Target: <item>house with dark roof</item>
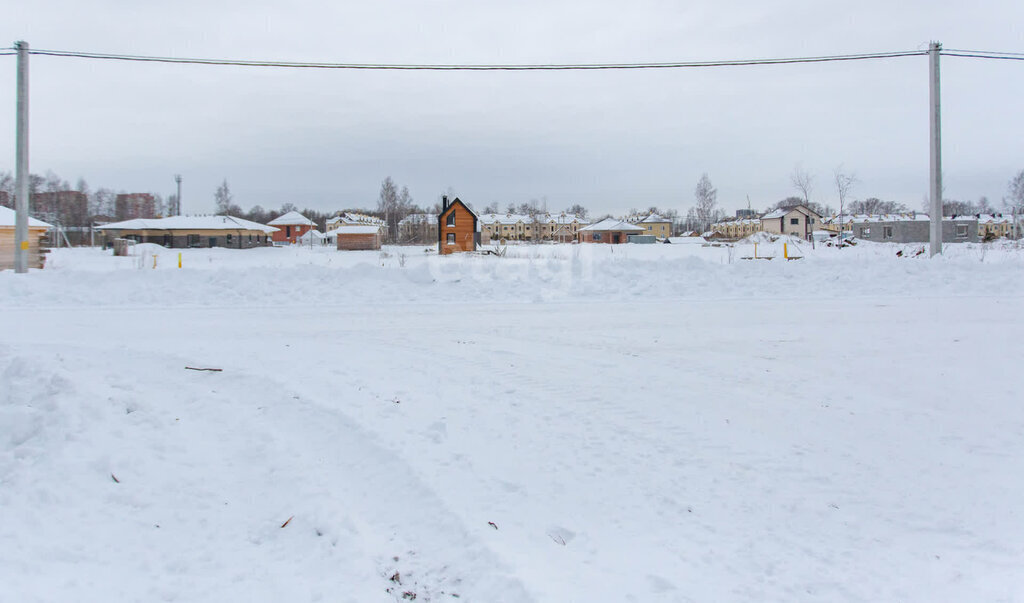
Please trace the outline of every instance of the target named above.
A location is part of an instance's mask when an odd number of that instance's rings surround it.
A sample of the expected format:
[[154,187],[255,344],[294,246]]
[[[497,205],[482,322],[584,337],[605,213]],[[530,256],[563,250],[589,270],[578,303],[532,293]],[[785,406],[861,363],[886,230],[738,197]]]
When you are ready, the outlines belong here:
[[438,253],[442,255],[460,252],[475,251],[480,242],[479,220],[474,211],[458,198],[450,201],[447,196],[442,196],[442,208],[437,218],[438,230]]

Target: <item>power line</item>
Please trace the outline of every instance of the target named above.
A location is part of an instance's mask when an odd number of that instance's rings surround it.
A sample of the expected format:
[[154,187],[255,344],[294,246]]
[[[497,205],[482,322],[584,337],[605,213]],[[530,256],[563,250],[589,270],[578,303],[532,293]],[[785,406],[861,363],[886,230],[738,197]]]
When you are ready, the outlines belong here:
[[985,51],[985,50],[955,49],[944,49],[942,53],[969,53],[989,55],[995,55],[1018,56],[1024,57],[1024,53],[1020,52]]
[[982,51],[964,51],[954,50],[952,51],[943,51],[940,53],[944,56],[974,58],[1000,60],[1009,60],[1024,61],[1024,54],[1016,53],[998,53]]
[[792,64],[846,61],[874,60],[926,55],[927,51],[916,50],[857,54],[799,57],[704,61],[690,61],[647,63],[588,63],[566,64],[409,64],[363,63],[298,62],[270,60],[239,60],[115,54],[37,49],[31,49],[29,53],[35,55],[103,60],[228,66],[315,69],[384,70],[474,71],[534,71],[666,69]]

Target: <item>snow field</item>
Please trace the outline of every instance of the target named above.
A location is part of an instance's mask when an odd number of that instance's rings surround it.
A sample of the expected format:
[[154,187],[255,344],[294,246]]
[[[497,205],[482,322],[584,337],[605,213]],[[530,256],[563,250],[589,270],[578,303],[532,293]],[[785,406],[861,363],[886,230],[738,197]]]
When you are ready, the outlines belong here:
[[[0,511],[0,585],[18,601],[108,600],[401,601],[407,592],[424,601],[1014,601],[1024,599],[1024,488],[1024,418],[1016,369],[1023,332],[1019,253],[1009,248],[959,249],[936,261],[894,257],[894,246],[814,251],[798,262],[729,262],[722,248],[511,246],[507,258],[440,258],[387,248],[385,254],[286,249],[194,251],[181,269],[145,268],[89,250],[58,250],[46,270],[15,279],[0,273]],[[184,366],[224,368],[218,373],[188,371]]]

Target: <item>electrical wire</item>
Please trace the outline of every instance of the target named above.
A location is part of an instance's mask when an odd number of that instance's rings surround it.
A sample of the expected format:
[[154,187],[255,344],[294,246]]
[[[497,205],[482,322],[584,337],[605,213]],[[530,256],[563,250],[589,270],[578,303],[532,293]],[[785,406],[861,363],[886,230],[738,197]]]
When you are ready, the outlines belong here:
[[974,58],[1000,60],[1009,60],[1024,61],[1024,54],[1012,53],[999,53],[980,51],[964,51],[954,50],[952,51],[941,51],[940,54],[944,56]]
[[945,49],[941,52],[960,53],[980,54],[987,55],[1014,56],[1019,56],[1024,57],[1024,53],[1012,52],[1004,52],[980,50],[958,49]]
[[672,69],[812,63],[885,59],[924,55],[928,52],[920,50],[824,56],[706,61],[689,61],[654,63],[592,63],[570,64],[407,64],[300,62],[265,60],[260,61],[115,54],[38,49],[30,49],[29,54],[47,56],[123,61],[253,67],[266,67],[312,69],[464,71],[541,71],[596,70]]

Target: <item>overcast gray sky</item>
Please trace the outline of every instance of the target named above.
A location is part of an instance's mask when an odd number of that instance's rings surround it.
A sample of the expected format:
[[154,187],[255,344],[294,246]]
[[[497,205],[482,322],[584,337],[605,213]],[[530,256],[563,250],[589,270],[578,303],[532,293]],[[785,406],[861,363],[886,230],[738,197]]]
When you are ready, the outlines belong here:
[[[687,211],[699,175],[708,172],[724,208],[763,207],[795,193],[788,177],[798,163],[816,176],[813,200],[835,205],[832,172],[840,163],[859,177],[854,198],[878,197],[921,208],[928,172],[927,57],[865,62],[688,70],[565,72],[419,72],[313,71],[127,63],[35,56],[31,60],[31,170],[128,191],[174,192],[173,173],[184,175],[184,212],[212,212],[214,188],[226,177],[240,206],[276,207],[285,202],[324,210],[375,206],[380,183],[387,176],[408,187],[417,203],[431,204],[448,189],[477,206],[542,199],[553,211],[578,202],[601,214],[654,205]],[[295,2],[181,0],[176,3],[49,1],[23,3],[0,23],[0,46],[25,39],[33,48],[194,57],[385,63],[533,63],[678,61],[794,56],[924,49],[933,38],[952,48],[1024,52],[1024,3],[1018,0],[862,2],[705,0],[687,2],[598,0]],[[1011,175],[1024,168],[1024,62],[942,58],[945,196],[973,200],[984,195],[999,204]],[[0,59],[0,171],[14,169],[14,57]]]

